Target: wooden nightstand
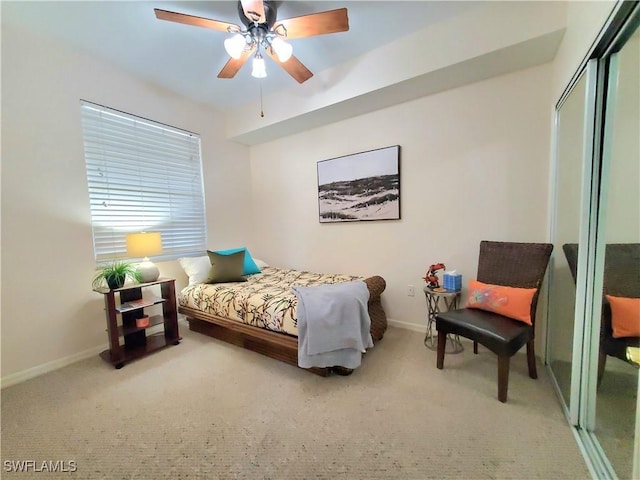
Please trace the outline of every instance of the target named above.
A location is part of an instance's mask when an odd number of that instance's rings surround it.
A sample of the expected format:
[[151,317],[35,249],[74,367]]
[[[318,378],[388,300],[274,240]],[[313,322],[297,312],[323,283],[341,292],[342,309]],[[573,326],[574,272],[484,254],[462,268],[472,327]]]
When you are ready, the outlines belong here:
[[[154,282],[127,285],[121,288],[112,290],[95,290],[104,296],[109,348],[100,354],[101,358],[110,363],[117,369],[121,368],[126,363],[172,345],[178,345],[181,339],[178,329],[175,287],[175,279],[165,278],[160,278]],[[136,319],[145,316],[144,309],[158,304],[162,304],[162,315],[154,315],[149,318],[149,325],[142,327],[136,327]],[[143,291],[155,285],[160,285],[161,297],[150,296],[147,291],[143,297]],[[147,330],[157,325],[163,325],[163,331],[149,335]],[[121,317],[120,323],[117,317]]]

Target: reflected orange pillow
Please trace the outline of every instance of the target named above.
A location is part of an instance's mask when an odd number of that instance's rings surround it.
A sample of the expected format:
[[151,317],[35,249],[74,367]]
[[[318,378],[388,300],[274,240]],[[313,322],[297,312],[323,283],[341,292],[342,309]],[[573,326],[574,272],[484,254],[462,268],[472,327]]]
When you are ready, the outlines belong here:
[[633,337],[640,337],[640,298],[630,298],[605,295],[610,304],[612,317],[611,320],[614,338]]
[[536,288],[518,288],[498,285],[486,284],[472,279],[469,283],[469,296],[466,307],[480,309],[495,313],[532,325],[531,314],[531,305]]

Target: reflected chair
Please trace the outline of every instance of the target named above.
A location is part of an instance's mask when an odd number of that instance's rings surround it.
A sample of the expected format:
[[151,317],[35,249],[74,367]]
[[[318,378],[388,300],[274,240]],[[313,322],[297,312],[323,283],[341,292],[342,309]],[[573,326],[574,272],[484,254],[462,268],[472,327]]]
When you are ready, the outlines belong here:
[[[613,337],[611,307],[605,295],[611,295],[621,297],[636,298],[640,297],[640,243],[627,243],[625,244],[607,244],[605,251],[605,260],[603,280],[603,294],[600,333],[598,367],[598,385],[601,383],[606,364],[607,356],[612,356],[627,362],[633,365],[638,366],[627,357],[627,347],[640,347],[640,337],[629,337],[617,338]],[[563,244],[563,250],[573,278],[576,282],[578,255],[578,243]]]
[[535,317],[539,292],[553,248],[552,244],[481,241],[480,246],[477,280],[481,283],[520,288],[535,289],[530,308],[531,325],[493,312],[471,308],[464,308],[438,314],[436,318],[436,329],[438,333],[437,368],[443,369],[447,334],[457,335],[473,340],[475,355],[478,351],[478,342],[498,355],[498,399],[502,402],[506,402],[507,398],[510,358],[526,344],[529,376],[535,379],[537,375],[534,344]]

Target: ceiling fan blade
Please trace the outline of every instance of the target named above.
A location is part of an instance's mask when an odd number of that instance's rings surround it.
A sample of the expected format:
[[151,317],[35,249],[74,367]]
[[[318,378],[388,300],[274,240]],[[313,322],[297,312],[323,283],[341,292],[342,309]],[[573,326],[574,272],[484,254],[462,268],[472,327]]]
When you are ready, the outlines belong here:
[[225,78],[229,79],[234,77],[240,69],[253,54],[255,52],[255,48],[251,48],[253,49],[243,51],[239,59],[230,58],[222,69],[217,76],[219,78]]
[[277,55],[268,49],[267,48],[266,53],[289,74],[300,83],[304,82],[313,76],[313,73],[304,66],[296,57],[292,55],[286,62],[282,62],[278,59]]
[[163,20],[171,21],[188,25],[201,27],[226,32],[228,32],[229,27],[235,30],[240,30],[240,26],[234,24],[185,14],[158,9],[154,9],[157,18]]
[[241,0],[242,8],[246,17],[257,23],[264,23],[266,19],[264,8],[263,0]]
[[286,28],[287,32],[286,39],[292,39],[341,32],[349,30],[347,7],[334,10],[301,16],[282,20],[275,22],[281,24]]

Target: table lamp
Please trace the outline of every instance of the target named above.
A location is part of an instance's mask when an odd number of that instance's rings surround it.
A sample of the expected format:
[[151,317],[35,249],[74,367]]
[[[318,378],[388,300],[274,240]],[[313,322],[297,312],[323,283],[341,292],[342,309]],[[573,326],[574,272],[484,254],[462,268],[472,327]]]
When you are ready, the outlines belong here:
[[126,235],[127,253],[128,256],[134,258],[144,257],[142,262],[136,266],[142,277],[141,281],[145,283],[156,281],[159,276],[159,270],[157,266],[149,260],[148,256],[158,255],[162,253],[162,242],[160,232],[142,232],[138,233],[131,233]]

